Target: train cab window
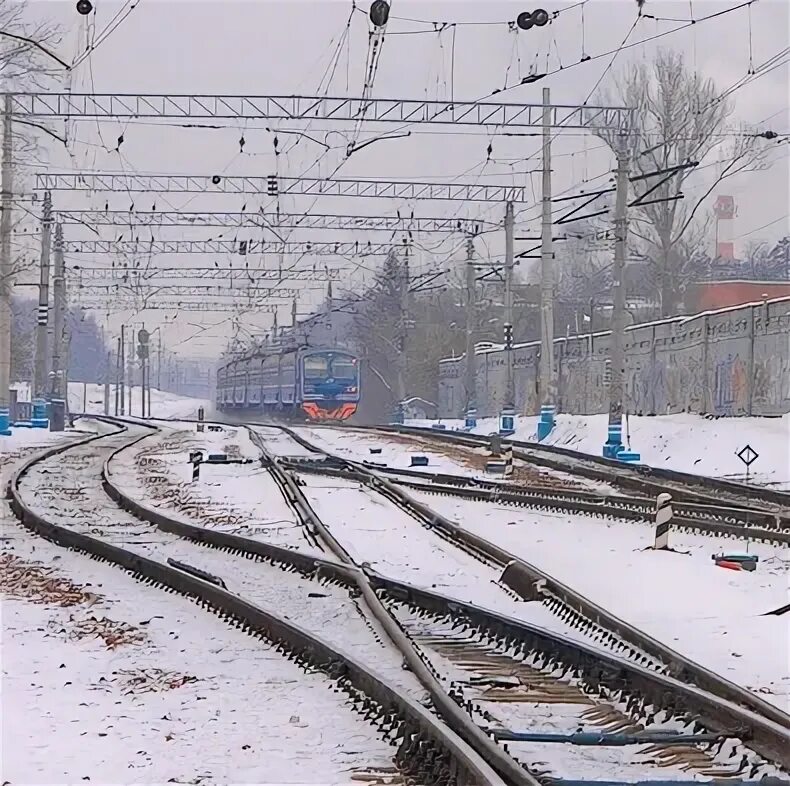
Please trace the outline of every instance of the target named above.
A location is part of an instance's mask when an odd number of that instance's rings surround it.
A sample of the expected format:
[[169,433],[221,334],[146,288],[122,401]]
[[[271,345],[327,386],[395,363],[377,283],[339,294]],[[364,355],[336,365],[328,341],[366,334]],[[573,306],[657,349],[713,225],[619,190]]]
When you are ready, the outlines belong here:
[[304,374],[306,379],[325,378],[328,373],[328,361],[326,357],[322,355],[309,355],[304,358]]
[[358,371],[356,361],[354,358],[346,356],[335,356],[332,361],[332,376],[338,380],[356,380]]

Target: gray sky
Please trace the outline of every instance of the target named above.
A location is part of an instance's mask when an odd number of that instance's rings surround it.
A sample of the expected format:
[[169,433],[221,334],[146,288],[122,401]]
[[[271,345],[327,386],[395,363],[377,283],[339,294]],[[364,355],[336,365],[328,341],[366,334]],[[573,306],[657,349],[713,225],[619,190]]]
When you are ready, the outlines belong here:
[[[551,87],[553,103],[582,103],[600,79],[652,55],[659,44],[683,51],[689,63],[724,89],[746,77],[750,61],[756,67],[789,45],[789,4],[783,0],[759,0],[749,6],[620,52],[610,70],[611,55],[572,67],[585,53],[593,57],[618,47],[635,23],[635,1],[590,0],[564,12],[547,28],[515,33],[505,24],[533,4],[488,2],[394,2],[372,95],[376,97],[480,99],[507,85],[516,85],[532,69],[565,69],[534,84],[510,89],[499,97],[510,102],[540,103],[542,87]],[[170,2],[140,0],[134,9],[72,76],[73,92],[156,93],[315,94],[339,48],[329,95],[361,95],[368,47],[367,1],[354,15],[346,38],[351,2]],[[241,122],[221,130],[175,128],[147,124],[76,122],[70,130],[70,150],[41,138],[50,171],[67,169],[241,175],[328,175],[342,162],[336,176],[524,184],[540,196],[540,174],[527,174],[539,165],[539,141],[528,137],[506,137],[480,129],[430,129],[414,125],[409,138],[376,142],[343,162],[353,126],[314,121],[309,132],[333,147],[330,151],[306,139],[274,159],[273,136],[260,122]],[[770,168],[730,180],[714,193],[734,194],[740,210],[733,228],[737,246],[751,240],[775,240],[788,231],[788,149],[787,143],[770,150]],[[600,140],[580,131],[557,136],[553,143],[554,193],[605,186],[612,166],[611,155]],[[502,205],[422,202],[415,205],[364,199],[286,197],[279,203],[283,212],[387,214],[450,215],[501,219]],[[139,209],[239,210],[271,207],[271,199],[222,195],[97,195],[54,193],[55,208],[128,208],[133,200]],[[788,133],[788,69],[785,65],[735,91],[733,120]],[[230,315],[183,314],[165,328],[166,341],[186,355],[216,356],[234,330]],[[50,18],[63,26],[64,39],[56,50],[69,62],[77,50],[81,19],[69,2],[33,2],[29,15]],[[414,268],[419,271],[445,266],[463,256],[463,238],[422,235]],[[644,12],[675,20],[697,18],[737,5],[706,0],[646,0]],[[684,22],[641,19],[628,37],[629,44],[681,26]],[[517,235],[538,233],[540,208],[530,203],[519,207]],[[346,287],[361,289],[377,261],[369,259],[347,266]],[[291,240],[388,239],[389,235],[300,232]],[[696,172],[685,190],[688,197],[705,192],[717,170],[715,163]],[[219,237],[222,230],[155,229],[158,239]],[[100,30],[122,9],[122,3],[97,0],[96,30]],[[477,246],[481,256],[502,253],[503,237],[488,234]],[[160,257],[159,264],[211,264],[211,257]],[[279,123],[280,151],[289,149],[299,138],[282,132],[299,126]],[[270,317],[242,318],[242,333],[268,324]],[[301,313],[324,293],[324,285],[300,298]],[[458,23],[438,34],[433,25],[403,19]],[[146,312],[146,325],[158,325],[166,312]],[[75,228],[70,239],[91,239],[96,235]],[[550,12],[573,5],[569,3],[543,3]],[[115,315],[107,322],[111,331],[127,316]],[[112,228],[102,228],[102,238],[117,237]],[[283,303],[281,318],[286,323],[291,305]],[[113,151],[122,132],[120,154]],[[486,162],[489,141],[494,150]]]

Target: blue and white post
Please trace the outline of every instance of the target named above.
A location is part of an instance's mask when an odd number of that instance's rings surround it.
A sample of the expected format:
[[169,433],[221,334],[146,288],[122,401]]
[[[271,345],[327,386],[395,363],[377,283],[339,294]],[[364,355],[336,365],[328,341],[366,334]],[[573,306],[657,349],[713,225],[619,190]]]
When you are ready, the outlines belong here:
[[49,427],[49,420],[47,414],[47,402],[43,399],[37,398],[32,400],[32,407],[31,424],[32,428],[38,428],[45,429]]
[[509,436],[515,433],[515,410],[513,407],[505,406],[501,411],[500,417],[499,434],[502,436]]
[[607,439],[603,447],[602,455],[606,458],[616,459],[619,453],[623,451],[624,447],[622,441],[622,420],[614,421],[610,420],[607,431]]
[[538,441],[543,441],[551,432],[555,424],[555,408],[553,404],[546,404],[541,407],[540,419],[537,426],[537,437]]
[[0,436],[11,436],[11,431],[9,427],[10,413],[8,407],[2,407],[0,410]]

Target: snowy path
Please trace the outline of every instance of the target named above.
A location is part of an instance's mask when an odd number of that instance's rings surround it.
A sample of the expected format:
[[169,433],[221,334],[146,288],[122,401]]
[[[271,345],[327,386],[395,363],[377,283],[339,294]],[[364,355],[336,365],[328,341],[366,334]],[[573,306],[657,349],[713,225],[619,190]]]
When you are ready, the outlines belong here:
[[[196,544],[160,530],[120,509],[102,490],[100,477],[101,465],[110,452],[133,437],[135,430],[131,429],[133,433],[108,437],[83,449],[79,449],[37,466],[35,472],[23,479],[21,486],[23,497],[39,513],[64,526],[69,526],[161,562],[171,558],[206,571],[223,579],[229,590],[278,615],[294,621],[343,650],[353,650],[361,660],[415,697],[421,698],[425,693],[415,678],[401,669],[402,657],[389,643],[385,634],[365,618],[357,605],[342,588],[322,585],[297,573],[289,573],[271,565]],[[132,484],[123,487],[132,497],[145,500],[145,487]],[[54,494],[47,492],[45,486],[55,482],[59,490]],[[119,455],[133,454],[139,446],[133,446]],[[179,518],[199,526],[201,521],[190,520],[182,514]],[[65,507],[56,501],[64,497],[71,500]],[[54,472],[56,465],[59,469],[55,481]]]
[[[31,581],[13,582],[10,570],[0,570],[3,593],[2,682],[3,737],[0,770],[4,781],[19,783],[184,783],[349,782],[354,771],[391,766],[392,749],[378,737],[374,729],[344,706],[345,695],[337,692],[323,674],[308,674],[262,642],[224,624],[183,597],[143,585],[120,570],[57,547],[14,527],[1,559],[10,555],[27,563],[43,562],[36,570],[55,571],[60,578],[99,597],[67,607],[26,598]],[[113,633],[127,643],[108,646]]]
[[761,616],[787,603],[790,551],[764,543],[749,543],[748,549],[759,556],[757,572],[734,572],[715,567],[710,555],[745,548],[735,540],[672,532],[671,547],[689,554],[652,551],[654,527],[636,522],[619,522],[569,514],[540,512],[414,492],[413,496],[470,531],[484,537],[541,568],[635,626],[723,676],[754,691],[785,710],[790,710],[790,679],[788,621],[784,616]]

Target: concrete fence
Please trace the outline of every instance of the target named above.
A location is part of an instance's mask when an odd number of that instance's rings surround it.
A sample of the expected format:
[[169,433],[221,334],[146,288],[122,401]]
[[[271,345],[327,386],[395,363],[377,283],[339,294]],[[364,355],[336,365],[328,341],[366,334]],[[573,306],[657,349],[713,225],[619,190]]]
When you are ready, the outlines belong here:
[[[790,296],[696,315],[634,325],[626,332],[626,410],[633,414],[666,414],[687,411],[720,415],[778,415],[790,412]],[[558,411],[577,414],[596,414],[608,411],[610,331],[555,339],[555,367],[558,383]],[[505,350],[497,348],[477,352],[476,401],[479,416],[496,416],[503,404],[506,378]],[[537,390],[539,341],[514,347],[516,409],[523,414],[537,414],[541,408]],[[439,417],[462,417],[466,403],[464,384],[464,356],[439,362]]]

